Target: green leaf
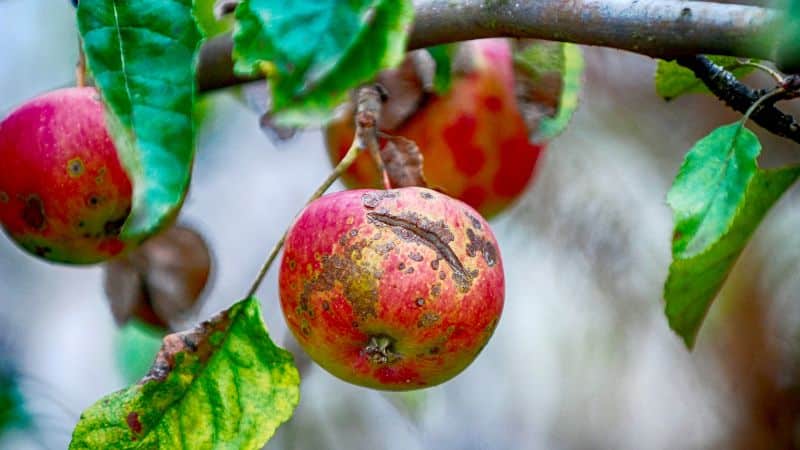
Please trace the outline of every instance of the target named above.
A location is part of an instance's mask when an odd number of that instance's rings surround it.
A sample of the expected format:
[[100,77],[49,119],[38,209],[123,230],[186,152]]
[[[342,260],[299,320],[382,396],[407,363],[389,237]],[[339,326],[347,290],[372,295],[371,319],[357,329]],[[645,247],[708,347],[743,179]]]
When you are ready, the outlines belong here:
[[438,94],[445,94],[450,90],[452,83],[453,76],[452,71],[452,59],[457,48],[454,44],[446,44],[427,48],[426,49],[433,59],[435,64],[434,81],[434,91]]
[[299,400],[299,375],[290,353],[273,344],[266,331],[256,299],[249,297],[192,330],[167,336],[149,374],[137,384],[101,399],[83,413],[73,435],[69,449],[147,449],[158,448],[209,449],[213,448],[260,449],[274,433],[278,426],[290,417]]
[[115,354],[117,366],[126,383],[132,383],[142,378],[149,370],[153,359],[153,355],[157,353],[161,346],[162,339],[165,333],[153,326],[134,318],[120,328],[115,340]]
[[236,9],[238,27],[234,34],[234,54],[237,72],[248,74],[262,72],[268,76],[272,95],[272,115],[277,124],[284,126],[304,126],[322,123],[331,117],[334,108],[345,99],[348,91],[372,79],[380,70],[399,64],[404,56],[408,34],[413,18],[413,6],[411,0],[320,0],[314,1],[292,0],[244,0]]
[[528,112],[524,115],[533,142],[548,142],[564,131],[578,106],[584,63],[580,47],[571,43],[526,40],[520,49],[516,50],[514,56],[514,64],[518,94],[517,99],[521,109]]
[[234,21],[232,14],[225,16],[218,20],[214,11],[216,0],[194,0],[193,12],[198,26],[205,37],[213,37],[224,33],[229,32],[233,29]]
[[[691,70],[684,67],[673,61],[658,60],[655,76],[655,84],[657,94],[666,100],[671,100],[681,95],[691,93],[711,93],[703,82],[697,78]],[[740,79],[755,70],[752,66],[743,66],[739,63],[737,58],[728,56],[708,56],[714,63],[721,66],[727,70],[731,71],[733,75]]]
[[152,1],[148,0],[81,0],[78,9],[78,24],[89,68],[108,108],[108,123],[124,165],[132,180],[134,189],[132,211],[122,230],[123,238],[141,240],[157,232],[171,221],[178,212],[188,186],[195,147],[192,115],[195,86],[194,66],[196,50],[201,40],[191,10],[191,0]]
[[779,68],[785,72],[792,73],[800,73],[800,1],[794,0],[783,0],[785,1],[777,3],[784,9],[781,22],[775,28],[777,47],[775,54],[775,60]]
[[688,152],[666,199],[673,211],[675,223],[672,252],[673,259],[665,286],[666,313],[671,328],[679,334],[690,349],[693,345],[698,331],[713,301],[751,235],[771,207],[800,174],[800,168],[796,167],[772,170],[759,170],[756,160],[762,148],[756,136],[737,122],[717,129],[701,140]]

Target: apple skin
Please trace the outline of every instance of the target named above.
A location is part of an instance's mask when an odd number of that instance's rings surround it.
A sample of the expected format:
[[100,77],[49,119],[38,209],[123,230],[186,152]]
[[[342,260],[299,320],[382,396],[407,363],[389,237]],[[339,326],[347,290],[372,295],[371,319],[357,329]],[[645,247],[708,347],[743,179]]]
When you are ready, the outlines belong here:
[[491,337],[501,314],[504,301],[504,271],[497,243],[486,221],[471,207],[446,195],[424,188],[410,187],[390,190],[350,190],[327,195],[309,204],[299,216],[287,235],[279,276],[281,306],[288,326],[302,347],[315,362],[337,377],[357,385],[384,390],[409,390],[437,385],[457,375],[472,362]]
[[33,254],[53,262],[80,264],[96,263],[121,254],[132,246],[119,238],[120,230],[130,212],[132,191],[130,180],[120,164],[115,147],[106,129],[104,107],[95,88],[68,88],[50,92],[29,101],[17,109],[0,123],[0,220],[6,233],[24,249]]
[[[452,87],[444,96],[431,95],[418,111],[396,129],[384,131],[416,141],[424,158],[424,174],[429,184],[470,205],[486,217],[492,217],[510,205],[524,190],[532,177],[539,157],[546,145],[529,143],[528,131],[518,107],[515,94],[512,54],[508,41],[503,39],[487,39],[466,42],[471,60],[469,73],[454,76]],[[344,110],[326,127],[325,137],[330,159],[334,164],[342,158],[353,140],[354,130],[352,111]],[[343,176],[343,183],[350,188],[382,188],[381,178],[369,154],[364,152]]]

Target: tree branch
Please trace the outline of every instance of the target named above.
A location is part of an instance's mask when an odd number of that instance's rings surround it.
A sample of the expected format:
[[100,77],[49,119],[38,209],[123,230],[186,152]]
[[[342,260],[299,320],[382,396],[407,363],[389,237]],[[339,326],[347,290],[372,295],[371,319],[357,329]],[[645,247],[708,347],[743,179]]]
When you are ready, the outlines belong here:
[[[766,92],[754,90],[737,80],[735,76],[723,68],[715,64],[707,57],[699,55],[698,56],[682,57],[676,59],[677,63],[693,71],[696,77],[700,79],[711,91],[715,95],[733,109],[743,114],[763,96]],[[775,107],[773,101],[762,103],[751,115],[750,119],[765,129],[775,134],[800,143],[800,124],[790,115],[785,114]],[[788,99],[794,94],[790,90]]]
[[[415,23],[409,39],[409,50],[445,43],[491,37],[535,38],[609,47],[667,59],[698,54],[719,54],[773,60],[773,43],[770,34],[778,22],[779,11],[754,6],[678,0],[538,0],[534,1],[474,0],[415,0]],[[199,91],[206,91],[230,86],[253,79],[234,76],[231,54],[232,40],[230,34],[212,39],[201,50],[198,72]]]

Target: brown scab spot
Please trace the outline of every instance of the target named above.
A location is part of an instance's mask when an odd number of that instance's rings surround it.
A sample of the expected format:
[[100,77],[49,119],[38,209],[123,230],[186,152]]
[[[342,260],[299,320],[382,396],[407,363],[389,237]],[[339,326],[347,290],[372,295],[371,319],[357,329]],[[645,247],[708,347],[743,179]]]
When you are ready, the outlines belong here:
[[358,230],[356,229],[351,229],[349,233],[350,237],[356,237],[358,234]]
[[112,218],[105,222],[103,229],[105,236],[118,236],[130,212],[130,208],[128,208],[123,214],[115,218]]
[[140,434],[142,431],[142,425],[136,412],[130,412],[126,418],[126,422],[129,427],[133,433]]
[[437,354],[440,352],[440,348],[438,346],[434,346],[429,349],[429,353],[433,355]]
[[288,262],[288,266],[293,272],[296,268],[296,262],[294,259],[290,259]]
[[482,226],[480,220],[470,213],[465,211],[465,215],[469,218],[474,228],[478,229],[476,230],[481,230]]
[[439,271],[439,278],[440,280],[444,280],[446,277],[446,273],[443,271]]
[[322,303],[322,307],[324,311],[328,311],[330,308],[330,303],[327,301],[323,301]]
[[431,268],[435,271],[439,269],[439,259],[433,259],[430,264]]
[[409,258],[413,260],[414,261],[419,262],[423,261],[423,257],[420,253],[411,251],[409,254]]
[[466,252],[468,256],[473,257],[479,252],[482,253],[484,259],[487,265],[491,267],[495,265],[497,261],[497,251],[493,245],[483,235],[479,236],[471,229],[467,229],[467,235],[469,242],[466,248]]
[[434,198],[434,197],[431,193],[426,191],[422,191],[421,193],[420,191],[420,195],[423,199],[430,200]]
[[99,169],[98,174],[95,178],[95,180],[96,184],[101,185],[105,180],[106,168],[104,167]]
[[40,230],[44,228],[46,220],[46,217],[43,204],[40,198],[36,195],[30,195],[26,201],[22,213],[22,218],[25,223],[36,230]]
[[8,203],[9,199],[9,198],[8,194],[4,191],[0,191],[0,203]]
[[36,246],[34,249],[34,253],[38,256],[42,257],[46,257],[48,254],[52,252],[51,248],[47,246]]
[[412,267],[408,267],[405,272],[407,274],[413,274],[414,272],[414,268]]
[[402,261],[398,266],[398,270],[401,271],[405,270],[406,266],[404,262],[403,264]]
[[459,286],[462,291],[468,290],[472,280],[471,276],[466,270],[456,254],[449,245],[456,238],[443,221],[434,221],[414,213],[404,213],[399,216],[379,211],[366,213],[372,223],[385,225],[391,227],[392,231],[403,240],[415,242],[427,246],[435,251],[441,259],[445,260],[453,271],[453,278]]
[[374,193],[364,193],[362,196],[362,204],[365,208],[372,209],[376,208],[379,204],[381,199]]
[[79,177],[83,174],[85,170],[83,162],[80,158],[74,158],[69,160],[67,164],[67,173],[71,178],[75,178]]
[[417,328],[429,327],[439,321],[440,317],[437,313],[432,312],[428,311],[423,313],[417,323]]
[[420,297],[416,299],[415,304],[419,307],[420,307],[424,306],[425,300],[424,302],[424,298]]
[[102,198],[97,194],[91,194],[86,197],[86,205],[91,208],[94,208],[98,206],[102,202]]
[[375,317],[377,313],[376,308],[378,294],[376,277],[372,273],[357,264],[353,260],[336,255],[324,255],[321,259],[321,269],[317,277],[306,282],[300,296],[299,309],[309,317],[313,317],[311,298],[314,292],[326,292],[332,290],[337,285],[341,286],[345,298],[352,306],[357,317],[363,320],[370,316]]
[[433,297],[437,297],[440,295],[441,291],[441,284],[439,283],[435,283],[437,284],[432,285],[431,290],[431,294]]

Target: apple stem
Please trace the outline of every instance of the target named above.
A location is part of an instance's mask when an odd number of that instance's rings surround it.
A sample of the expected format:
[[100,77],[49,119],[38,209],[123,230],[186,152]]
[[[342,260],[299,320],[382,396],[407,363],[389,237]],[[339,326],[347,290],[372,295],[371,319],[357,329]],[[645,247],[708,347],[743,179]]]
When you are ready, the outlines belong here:
[[83,50],[83,43],[81,38],[79,36],[78,41],[78,60],[76,64],[76,86],[81,88],[86,86],[86,61],[85,54]]
[[[355,117],[356,129],[355,138],[347,152],[333,170],[312,195],[306,203],[307,205],[322,196],[339,177],[351,166],[361,151],[373,148],[378,149],[377,134],[377,124],[379,119],[381,107],[387,98],[386,91],[380,84],[362,87],[358,92],[357,112]],[[260,269],[245,298],[253,297],[284,244],[289,230],[288,227],[271,250],[267,258]]]

